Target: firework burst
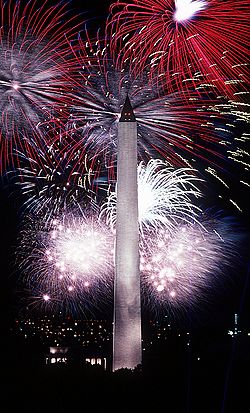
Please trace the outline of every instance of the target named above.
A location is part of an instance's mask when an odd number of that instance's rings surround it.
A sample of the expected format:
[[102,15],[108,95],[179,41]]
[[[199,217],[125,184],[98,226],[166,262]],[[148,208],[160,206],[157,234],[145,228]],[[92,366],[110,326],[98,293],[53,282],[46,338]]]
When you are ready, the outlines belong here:
[[231,97],[236,93],[243,93],[244,82],[249,83],[249,73],[247,65],[249,54],[249,45],[246,38],[246,34],[248,30],[249,12],[249,3],[245,0],[227,0],[223,1],[211,0],[137,0],[129,3],[119,1],[111,5],[111,15],[108,20],[107,41],[111,41],[112,51],[119,56],[119,62],[122,67],[128,61],[130,61],[134,71],[140,74],[148,64],[152,76],[159,75],[168,80],[172,73],[178,74],[179,88],[184,89],[186,85],[185,81],[186,75],[183,68],[189,68],[189,78],[193,78],[193,73],[197,71],[205,75],[208,82],[216,86],[222,93],[226,93]]
[[[114,235],[103,222],[100,215],[90,214],[85,217],[70,213],[62,219],[44,223],[29,215],[20,234],[17,256],[18,270],[21,274],[21,282],[32,296],[32,307],[39,307],[45,311],[62,309],[66,312],[92,312],[112,303],[112,294],[114,278]],[[229,284],[234,270],[240,266],[242,259],[239,253],[243,235],[237,223],[220,215],[211,215],[206,213],[200,215],[195,221],[189,222],[181,220],[169,229],[167,225],[156,226],[154,221],[152,227],[148,224],[140,238],[140,272],[143,304],[152,311],[166,311],[175,314],[193,306],[201,301],[208,302],[213,288],[224,287],[225,281]]]
[[146,234],[141,238],[140,253],[140,265],[143,299],[154,307],[168,307],[171,311],[186,306],[191,307],[202,299],[208,300],[212,289],[221,284],[221,278],[225,283],[225,274],[239,266],[239,244],[242,239],[238,229],[228,218],[213,219],[200,216],[200,223],[184,224],[177,225],[171,234],[163,229]]
[[[196,184],[200,180],[194,175],[194,171],[187,168],[182,168],[174,170],[170,165],[160,160],[150,160],[147,165],[140,163],[138,167],[138,201],[139,223],[141,234],[146,230],[155,229],[162,227],[165,231],[170,233],[176,226],[178,222],[194,222],[199,210],[198,206],[193,203],[192,200],[201,197],[201,193]],[[111,225],[112,230],[115,230],[116,216],[116,209],[117,193],[112,191],[102,212],[106,215],[108,224]]]
[[68,73],[70,62],[70,50],[66,36],[71,38],[76,31],[74,20],[68,16],[65,10],[65,5],[59,3],[52,6],[46,0],[41,6],[37,0],[31,2],[15,1],[4,2],[0,0],[1,15],[0,20],[0,91],[1,95],[0,108],[1,116],[0,121],[1,171],[5,170],[8,165],[13,165],[18,158],[14,156],[17,149],[29,156],[39,158],[36,148],[43,145],[45,138],[44,132],[51,128],[55,128],[62,119],[67,118],[67,106],[69,102],[70,80]]
[[20,234],[20,244],[17,254],[18,267],[22,274],[22,282],[37,296],[36,291],[40,291],[39,298],[49,305],[67,305],[72,302],[80,307],[89,308],[96,305],[101,297],[104,302],[112,289],[113,261],[113,236],[105,225],[93,215],[86,217],[69,213],[60,220],[53,219],[50,223],[43,223],[30,215],[26,221],[23,229]]
[[114,165],[116,161],[117,132],[121,109],[128,93],[131,101],[138,125],[138,156],[139,160],[147,161],[151,158],[164,158],[173,166],[182,166],[195,167],[196,160],[201,160],[203,164],[213,164],[215,169],[224,167],[223,161],[227,162],[227,146],[232,146],[232,132],[229,125],[220,135],[215,126],[230,119],[231,123],[236,123],[232,113],[222,114],[215,107],[219,102],[212,91],[209,100],[207,86],[201,82],[201,76],[194,77],[191,83],[196,81],[196,90],[191,86],[185,95],[177,90],[167,93],[159,87],[158,79],[154,87],[149,81],[146,72],[144,78],[135,77],[129,68],[117,72],[110,55],[109,49],[102,46],[102,42],[98,39],[94,42],[86,34],[87,42],[80,39],[71,45],[77,65],[74,69],[79,75],[74,77],[74,99],[72,103],[71,119],[68,124],[69,134],[69,144],[67,148],[69,158],[81,150],[84,158],[86,151],[94,163],[103,162],[108,168],[108,181],[115,180]]
[[[10,182],[15,184],[15,187],[19,189],[18,195],[23,197],[22,209],[24,213],[30,213],[37,216],[41,216],[43,220],[49,222],[54,218],[64,215],[68,211],[75,208],[80,210],[84,210],[91,204],[92,208],[97,207],[95,190],[92,188],[95,175],[99,173],[93,171],[86,155],[85,154],[84,163],[81,167],[81,173],[75,171],[78,161],[78,157],[67,162],[67,153],[62,151],[57,145],[51,145],[45,152],[39,151],[40,162],[39,163],[34,159],[29,158],[28,161],[23,155],[19,154],[19,159],[23,160],[24,166],[10,172],[8,174]],[[40,165],[42,161],[43,166]]]

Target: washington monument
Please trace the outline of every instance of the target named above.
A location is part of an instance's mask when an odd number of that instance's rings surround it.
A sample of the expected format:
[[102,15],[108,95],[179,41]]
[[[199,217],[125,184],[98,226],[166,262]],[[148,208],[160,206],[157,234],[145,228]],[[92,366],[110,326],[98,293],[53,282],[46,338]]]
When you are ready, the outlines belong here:
[[133,368],[142,362],[141,326],[141,309],[140,286],[139,261],[139,240],[138,217],[138,199],[137,176],[137,122],[129,99],[127,95],[121,114],[118,126],[117,161],[117,205],[116,228],[115,267],[114,304],[113,351],[113,371],[122,368]]

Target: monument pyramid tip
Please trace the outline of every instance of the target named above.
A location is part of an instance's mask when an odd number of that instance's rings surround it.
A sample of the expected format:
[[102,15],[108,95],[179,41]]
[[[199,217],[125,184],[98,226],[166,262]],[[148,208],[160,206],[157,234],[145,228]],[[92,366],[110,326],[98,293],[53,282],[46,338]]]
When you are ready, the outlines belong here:
[[135,114],[134,114],[133,110],[128,94],[127,95],[121,112],[121,116],[119,121],[122,122],[136,122]]

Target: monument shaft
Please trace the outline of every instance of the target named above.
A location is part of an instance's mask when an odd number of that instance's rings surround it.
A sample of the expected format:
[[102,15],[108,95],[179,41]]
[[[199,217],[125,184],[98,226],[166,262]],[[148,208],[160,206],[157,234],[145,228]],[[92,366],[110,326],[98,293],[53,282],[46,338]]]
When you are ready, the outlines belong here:
[[118,127],[118,146],[117,169],[117,206],[115,267],[114,316],[113,359],[113,371],[122,368],[132,368],[141,363],[142,354],[141,347],[141,310],[140,287],[139,262],[139,242],[138,219],[138,199],[137,176],[137,125],[136,121],[120,121]]

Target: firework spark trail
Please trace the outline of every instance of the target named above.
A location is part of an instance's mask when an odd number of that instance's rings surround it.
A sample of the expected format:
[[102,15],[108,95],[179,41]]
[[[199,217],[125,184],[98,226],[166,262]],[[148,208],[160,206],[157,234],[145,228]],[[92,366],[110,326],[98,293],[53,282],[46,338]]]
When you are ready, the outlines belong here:
[[208,300],[212,290],[217,285],[222,285],[221,280],[225,281],[225,275],[229,269],[236,268],[239,263],[239,245],[241,238],[239,230],[229,219],[219,218],[210,219],[200,216],[200,223],[186,224],[181,224],[174,229],[171,234],[163,229],[154,232],[150,231],[141,238],[140,253],[140,265],[142,289],[144,300],[154,306],[166,306],[173,311],[181,307],[191,306],[203,299]]
[[107,43],[111,42],[111,49],[119,58],[119,65],[123,67],[129,60],[135,73],[141,73],[149,63],[151,76],[160,75],[168,81],[172,72],[179,75],[179,88],[185,89],[185,75],[182,68],[190,67],[189,77],[192,78],[192,73],[198,71],[205,75],[208,82],[214,84],[223,93],[231,97],[236,93],[246,93],[247,89],[246,84],[244,90],[244,83],[249,84],[249,72],[247,64],[249,57],[249,43],[245,36],[248,31],[249,13],[249,5],[247,0],[228,0],[224,1],[212,0],[205,1],[177,0],[135,0],[129,3],[119,1],[111,5],[111,14],[107,22]]
[[[107,167],[107,178],[106,185],[113,185],[116,180],[115,172],[116,158],[116,145],[118,125],[121,110],[128,92],[138,124],[138,159],[146,162],[152,158],[165,158],[173,167],[188,167],[197,170],[202,178],[209,181],[216,179],[216,190],[219,196],[223,195],[227,202],[232,196],[230,192],[232,183],[239,177],[239,181],[245,181],[249,162],[245,149],[246,140],[239,142],[238,129],[248,120],[245,113],[247,104],[225,100],[222,96],[215,98],[208,85],[204,84],[199,74],[191,79],[196,82],[196,91],[191,86],[186,94],[176,92],[167,94],[159,88],[157,82],[154,89],[149,82],[146,73],[144,79],[134,77],[128,68],[121,71],[116,70],[114,61],[110,58],[109,47],[104,48],[102,41],[98,38],[93,40],[85,32],[86,42],[80,36],[78,41],[71,44],[77,65],[74,72],[79,72],[78,76],[74,76],[75,86],[75,94],[69,126],[69,145],[67,151],[69,159],[79,152],[80,160],[87,152],[93,166],[103,164]],[[224,187],[223,181],[228,187],[228,193],[223,193]],[[211,168],[217,172],[211,177]],[[209,90],[210,98],[206,95]],[[233,199],[236,204],[239,200]],[[239,163],[239,151],[241,159]]]
[[[194,222],[200,209],[192,200],[202,196],[202,192],[198,189],[197,184],[201,180],[196,177],[193,170],[186,168],[182,168],[174,170],[169,164],[160,160],[150,160],[146,165],[141,162],[138,167],[138,201],[139,223],[141,235],[145,230],[162,228],[169,233],[174,229],[179,222]],[[116,192],[111,192],[101,214],[106,215],[107,221],[114,232],[116,221],[116,206],[117,196]]]
[[20,234],[20,245],[17,252],[18,267],[22,275],[22,281],[33,291],[40,291],[40,299],[45,300],[50,306],[51,300],[53,306],[58,304],[77,301],[84,303],[85,307],[91,307],[100,295],[104,301],[109,294],[112,287],[113,259],[113,249],[114,243],[113,236],[106,225],[102,224],[94,215],[88,216],[76,215],[70,213],[60,220],[53,220],[49,223],[41,221],[29,215]]
[[138,151],[139,159],[146,161],[151,158],[165,158],[174,166],[191,166],[195,168],[195,162],[199,159],[203,162],[220,169],[227,167],[227,154],[225,146],[232,146],[232,127],[226,127],[223,133],[218,134],[216,128],[217,123],[228,121],[231,125],[236,122],[234,115],[229,111],[220,114],[219,107],[220,100],[212,93],[209,100],[207,94],[209,87],[202,83],[201,75],[194,76],[191,81],[196,83],[197,91],[191,87],[185,95],[177,91],[168,94],[158,88],[158,84],[154,87],[149,82],[146,73],[144,79],[134,77],[129,68],[119,71],[115,69],[115,64],[111,58],[108,47],[104,48],[99,38],[91,40],[86,32],[86,43],[79,37],[78,41],[71,44],[77,65],[74,71],[78,72],[78,76],[74,76],[74,98],[72,105],[71,119],[68,125],[69,131],[69,146],[67,150],[69,157],[82,150],[82,157],[87,152],[94,162],[99,162],[104,159],[104,163],[108,167],[109,181],[115,180],[114,165],[116,158],[116,149],[117,129],[121,108],[128,92],[138,124]]
[[53,128],[62,120],[67,119],[70,87],[70,77],[68,73],[71,62],[71,52],[67,41],[77,32],[76,19],[69,16],[65,10],[65,6],[60,3],[51,5],[46,1],[41,4],[36,0],[32,2],[15,1],[4,2],[0,0],[1,15],[0,20],[0,91],[1,95],[0,108],[1,115],[0,122],[0,138],[1,150],[0,154],[1,166],[1,172],[5,170],[7,166],[15,164],[19,157],[13,155],[17,149],[40,161],[36,148],[43,145],[48,129]]
[[[19,159],[23,161],[24,166],[12,171],[7,174],[10,183],[15,185],[15,189],[18,188],[18,195],[23,197],[22,210],[25,214],[30,213],[34,215],[43,217],[43,221],[50,222],[52,219],[63,215],[73,208],[84,210],[90,203],[92,208],[97,210],[96,195],[93,186],[93,182],[98,171],[92,170],[91,166],[86,153],[81,169],[81,173],[74,171],[78,161],[78,156],[70,162],[67,161],[67,153],[63,152],[59,145],[50,145],[45,152],[39,151],[40,162],[30,158],[27,160],[23,154],[19,153]],[[44,166],[41,167],[41,161]]]
[[[63,220],[53,220],[48,226],[30,217],[20,235],[20,243],[17,254],[18,270],[21,274],[22,282],[32,293],[34,305],[55,311],[63,307],[69,311],[89,310],[93,311],[96,306],[100,307],[112,301],[112,288],[114,279],[114,259],[113,255],[114,237],[106,225],[100,222],[100,217],[79,218],[70,214]],[[143,305],[147,305],[152,311],[158,311],[163,308],[173,314],[194,306],[202,300],[203,304],[209,301],[212,289],[224,288],[225,282],[230,284],[231,276],[228,276],[228,269],[232,274],[242,260],[239,253],[244,234],[239,230],[239,226],[228,218],[206,214],[201,214],[196,223],[178,223],[169,233],[168,228],[147,227],[140,239],[140,268]]]

